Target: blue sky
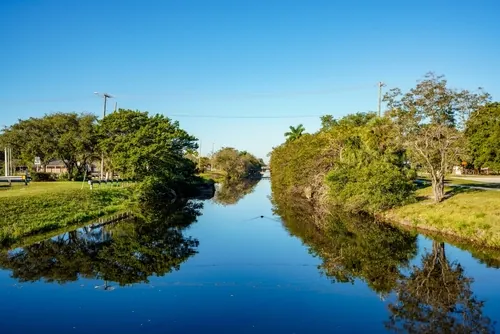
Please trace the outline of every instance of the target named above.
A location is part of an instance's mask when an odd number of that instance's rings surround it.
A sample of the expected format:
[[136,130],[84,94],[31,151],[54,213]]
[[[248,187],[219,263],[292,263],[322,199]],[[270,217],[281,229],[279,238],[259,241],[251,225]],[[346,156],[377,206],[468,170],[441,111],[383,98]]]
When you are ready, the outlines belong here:
[[119,107],[161,113],[180,121],[182,127],[202,140],[203,154],[225,145],[247,150],[263,158],[275,145],[280,144],[289,125],[303,124],[311,132],[320,127],[318,115],[331,114],[337,117],[353,112],[377,109],[377,81],[383,81],[390,87],[409,88],[429,70],[446,75],[453,87],[473,89],[481,85],[497,99],[500,95],[500,26],[498,1],[367,1],[221,0],[63,1],[9,0],[0,3],[0,126],[13,124],[17,119],[58,111],[83,111],[102,114],[102,101],[93,92],[107,92],[116,96],[110,103],[108,111],[113,110],[115,100]]

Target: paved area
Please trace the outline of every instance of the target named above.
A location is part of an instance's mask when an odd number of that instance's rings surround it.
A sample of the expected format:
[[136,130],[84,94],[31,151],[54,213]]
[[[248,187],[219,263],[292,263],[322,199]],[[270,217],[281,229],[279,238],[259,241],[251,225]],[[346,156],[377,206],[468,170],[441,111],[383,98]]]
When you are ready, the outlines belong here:
[[477,182],[490,183],[500,184],[500,176],[487,176],[483,177],[465,176],[453,176],[449,178],[458,179],[460,179]]

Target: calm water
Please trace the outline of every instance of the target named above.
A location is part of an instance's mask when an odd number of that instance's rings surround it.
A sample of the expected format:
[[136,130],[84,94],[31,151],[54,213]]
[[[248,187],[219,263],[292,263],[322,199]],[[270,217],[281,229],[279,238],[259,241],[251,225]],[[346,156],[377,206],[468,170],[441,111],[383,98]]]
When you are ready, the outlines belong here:
[[[418,324],[410,319],[421,319],[425,328],[433,329],[455,325],[455,332],[471,332],[471,328],[493,328],[487,324],[500,319],[500,271],[484,264],[466,251],[422,237],[383,227],[365,227],[359,220],[340,224],[328,232],[318,232],[297,213],[285,225],[272,211],[269,180],[262,180],[254,189],[245,186],[218,194],[216,199],[202,202],[203,209],[191,204],[163,214],[164,224],[145,224],[132,220],[101,227],[82,229],[11,251],[0,253],[0,333],[311,333],[320,332],[371,333],[386,332],[391,325],[391,316],[397,315],[392,326],[410,330]],[[482,254],[491,266],[498,264],[491,254]]]

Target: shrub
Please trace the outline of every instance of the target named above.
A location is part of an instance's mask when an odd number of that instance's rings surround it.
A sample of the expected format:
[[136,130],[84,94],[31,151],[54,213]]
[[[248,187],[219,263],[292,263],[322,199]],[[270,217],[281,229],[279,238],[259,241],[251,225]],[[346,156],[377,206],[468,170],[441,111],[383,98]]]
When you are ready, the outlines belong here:
[[55,174],[46,172],[32,172],[31,175],[32,181],[41,182],[57,181],[55,180],[57,179]]

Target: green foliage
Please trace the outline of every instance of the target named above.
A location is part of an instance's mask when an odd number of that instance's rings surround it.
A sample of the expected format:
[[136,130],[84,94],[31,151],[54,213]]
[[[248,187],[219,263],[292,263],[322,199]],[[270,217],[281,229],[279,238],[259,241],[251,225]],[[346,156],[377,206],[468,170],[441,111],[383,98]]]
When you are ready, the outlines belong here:
[[195,164],[185,157],[185,151],[197,149],[196,139],[180,128],[178,122],[174,122],[162,115],[149,116],[147,112],[143,112],[122,109],[107,116],[103,121],[99,129],[100,141],[99,145],[109,160],[110,167],[124,177],[131,177],[141,179],[150,175],[161,175],[168,178],[188,178],[193,176],[195,172]]
[[307,134],[294,141],[288,141],[273,150],[271,160],[273,190],[282,194],[306,197],[320,204],[341,205],[347,210],[374,212],[401,204],[412,199],[414,190],[412,184],[415,175],[406,162],[405,152],[395,140],[395,127],[389,119],[378,119],[375,114],[357,113],[337,120],[327,117],[323,118],[324,128],[315,134]]
[[289,131],[284,134],[287,139],[287,141],[293,141],[299,138],[303,135],[303,133],[305,130],[304,126],[301,124],[299,124],[299,125],[295,127],[291,126],[289,127],[290,131]]
[[239,179],[259,175],[262,165],[260,160],[253,155],[245,151],[241,152],[233,148],[228,147],[221,149],[214,154],[212,163],[217,169],[225,172],[228,179]]
[[342,140],[342,151],[332,169],[327,176],[327,183],[334,202],[340,204],[349,211],[362,211],[373,212],[380,211],[412,201],[415,190],[413,184],[416,174],[405,161],[405,153],[394,141],[395,129],[390,120],[375,118],[373,114],[362,120],[359,114],[353,117],[349,116],[345,119],[340,121],[338,125],[331,126],[329,131],[335,132]]
[[56,181],[56,177],[55,174],[51,173],[41,172],[32,172],[31,175],[32,181],[39,182],[37,181],[43,182],[52,181]]
[[471,115],[467,123],[465,133],[469,143],[471,161],[474,167],[478,168],[487,167],[495,171],[500,171],[500,102],[489,104],[474,111]]
[[437,203],[444,199],[444,177],[451,167],[467,154],[464,136],[462,130],[470,113],[487,102],[490,97],[480,89],[478,93],[472,93],[466,90],[458,90],[449,88],[444,76],[437,76],[429,72],[416,86],[403,94],[399,88],[392,89],[384,97],[389,109],[387,115],[392,118],[398,129],[398,141],[408,149],[413,163],[421,166],[430,174],[434,192],[434,198]]
[[97,140],[95,133],[96,118],[93,114],[61,113],[53,113],[40,118],[30,118],[26,120],[19,120],[16,124],[4,129],[0,140],[2,144],[12,147],[13,151],[13,155],[28,166],[32,166],[34,161],[35,157],[39,156],[43,166],[54,159],[61,159],[65,165],[71,178],[84,172],[85,165],[92,161]]

